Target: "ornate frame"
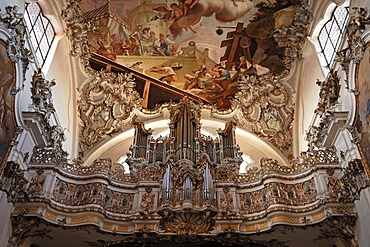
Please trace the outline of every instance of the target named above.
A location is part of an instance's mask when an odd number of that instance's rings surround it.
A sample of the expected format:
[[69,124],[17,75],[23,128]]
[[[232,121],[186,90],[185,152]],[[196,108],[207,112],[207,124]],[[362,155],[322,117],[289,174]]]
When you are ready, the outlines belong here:
[[[355,95],[355,107],[356,105],[355,118],[353,124],[354,128],[350,129],[355,143],[358,149],[361,156],[362,162],[368,176],[370,176],[370,157],[366,157],[365,151],[362,145],[361,144],[364,132],[361,132],[360,127],[361,123],[359,109],[360,111],[360,103],[364,103],[365,102],[360,102],[360,94],[363,92],[360,87],[359,76],[359,72],[361,64],[364,60],[366,50],[369,54],[370,52],[370,41],[368,41],[364,46],[363,52],[361,57],[358,61],[357,65],[355,69],[355,87],[354,91]],[[370,61],[369,60],[368,65],[370,65]],[[369,98],[370,100],[370,95]]]
[[[2,92],[3,95],[9,91],[10,91],[11,95],[10,109],[7,109],[12,112],[11,116],[12,118],[12,122],[14,129],[14,134],[7,140],[8,142],[6,150],[4,156],[2,160],[0,160],[0,175],[6,164],[7,159],[10,153],[12,148],[16,143],[16,140],[18,133],[16,120],[15,122],[15,104],[16,84],[17,79],[16,74],[16,68],[14,62],[11,58],[9,51],[11,48],[10,42],[9,41],[7,42],[1,39],[0,40],[0,45],[7,53],[7,57],[10,62],[12,62],[12,81],[9,86],[9,88],[5,88],[6,91]],[[0,106],[5,108],[1,110],[3,115],[4,113],[5,115],[7,104],[6,99],[7,95],[4,95],[4,101],[0,102]],[[3,123],[2,121],[0,124],[2,125]],[[3,96],[1,95],[0,95],[1,98]],[[3,87],[1,87],[2,89],[3,91]]]

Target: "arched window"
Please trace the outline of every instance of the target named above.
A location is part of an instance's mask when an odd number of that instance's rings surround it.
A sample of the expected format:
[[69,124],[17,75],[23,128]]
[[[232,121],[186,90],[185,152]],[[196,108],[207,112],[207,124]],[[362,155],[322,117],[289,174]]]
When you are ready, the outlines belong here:
[[348,7],[337,6],[334,10],[331,17],[324,25],[320,31],[318,38],[319,46],[320,44],[321,54],[324,59],[326,68],[330,69],[334,61],[335,55],[339,48],[343,35],[345,31],[346,25],[349,18],[349,12]]
[[26,5],[26,9],[24,17],[32,48],[39,67],[42,68],[44,64],[51,47],[53,41],[55,36],[55,32],[53,27],[50,21],[44,16],[40,7],[38,3],[34,2]]

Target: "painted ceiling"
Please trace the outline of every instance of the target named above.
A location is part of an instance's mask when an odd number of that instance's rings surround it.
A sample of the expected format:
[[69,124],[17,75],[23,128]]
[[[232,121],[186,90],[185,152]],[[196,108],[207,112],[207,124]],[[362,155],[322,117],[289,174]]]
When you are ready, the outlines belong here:
[[[293,64],[301,57],[301,49],[304,44],[311,16],[307,1],[289,0],[276,2],[266,1],[253,2],[248,0],[212,1],[208,0],[190,1],[164,1],[160,0],[134,1],[98,1],[79,1],[83,26],[75,25],[77,32],[86,31],[87,42],[81,48],[82,65],[92,68],[91,79],[80,84],[79,90],[81,94],[78,103],[78,110],[81,124],[80,145],[80,155],[84,156],[102,143],[122,133],[127,127],[132,111],[137,108],[145,112],[158,113],[161,107],[171,102],[178,102],[185,97],[201,103],[203,109],[210,109],[222,118],[235,121],[239,127],[261,138],[276,149],[285,157],[289,159],[293,157],[293,133],[294,105],[293,96],[295,83],[286,80],[292,73]],[[72,23],[76,20],[75,14],[64,11],[65,21]],[[72,37],[72,55],[75,50]],[[71,36],[79,36],[74,32]]]
[[[233,0],[167,1],[159,0],[137,1],[100,1],[82,1],[81,5],[85,22],[92,27],[88,33],[88,37],[91,51],[112,61],[182,90],[187,94],[195,95],[210,104],[224,110],[231,107],[233,99],[238,90],[238,80],[241,75],[267,75],[280,76],[289,70],[285,60],[289,41],[276,30],[288,32],[284,28],[291,27],[296,16],[296,6],[300,1],[291,0],[272,3],[268,1],[262,1],[255,3],[249,0]],[[150,108],[163,102],[163,96],[159,99],[154,96],[154,103],[144,107]],[[169,96],[164,96],[169,100],[173,99]]]

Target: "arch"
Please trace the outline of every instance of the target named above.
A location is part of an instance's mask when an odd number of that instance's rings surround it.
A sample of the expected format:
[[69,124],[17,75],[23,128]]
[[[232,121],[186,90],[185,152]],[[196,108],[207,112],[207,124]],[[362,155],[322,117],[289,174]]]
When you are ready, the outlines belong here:
[[[236,139],[241,151],[250,156],[252,160],[257,161],[252,165],[259,165],[260,158],[266,157],[277,160],[280,165],[287,165],[288,163],[286,157],[282,154],[273,146],[259,137],[251,133],[240,128],[236,128]],[[95,159],[110,157],[115,162],[127,152],[129,151],[129,147],[133,142],[134,128],[128,129],[116,136],[97,146],[94,150],[90,151],[90,154],[86,157],[85,162],[86,165],[91,165]],[[223,129],[225,125],[224,122],[208,119],[202,121],[202,130],[203,132],[217,137],[217,129],[219,128]],[[168,128],[168,120],[158,120],[145,124],[145,129],[152,128],[153,130],[153,137],[164,131]]]

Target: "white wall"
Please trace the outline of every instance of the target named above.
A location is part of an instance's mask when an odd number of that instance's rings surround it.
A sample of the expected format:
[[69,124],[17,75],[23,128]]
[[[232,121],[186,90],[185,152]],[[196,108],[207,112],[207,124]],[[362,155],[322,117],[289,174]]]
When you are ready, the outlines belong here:
[[317,106],[319,98],[319,92],[320,88],[316,83],[317,79],[321,80],[325,79],[317,56],[317,52],[313,44],[307,39],[304,47],[302,53],[302,58],[300,66],[301,71],[300,72],[299,80],[296,87],[296,95],[295,130],[296,128],[294,139],[298,148],[299,152],[307,150],[307,143],[305,140],[305,136],[306,132],[311,124],[314,114],[314,112]]
[[11,234],[11,225],[10,216],[12,209],[12,204],[8,203],[7,200],[7,196],[4,191],[0,191],[0,223],[0,246],[7,246],[8,240]]

